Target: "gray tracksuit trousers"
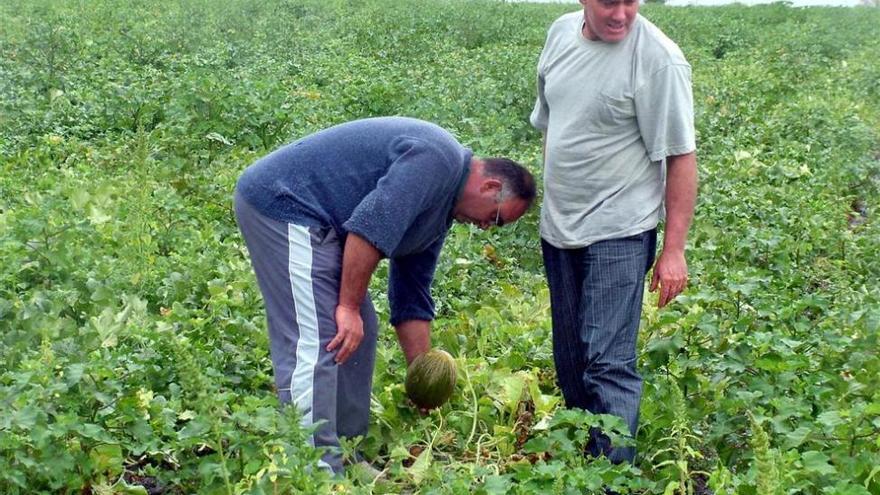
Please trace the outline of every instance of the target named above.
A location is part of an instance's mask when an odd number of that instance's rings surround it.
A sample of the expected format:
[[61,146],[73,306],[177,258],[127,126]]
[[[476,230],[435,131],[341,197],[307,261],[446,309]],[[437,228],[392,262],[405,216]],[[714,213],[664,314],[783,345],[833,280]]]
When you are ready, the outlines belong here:
[[325,351],[326,347],[336,334],[335,315],[341,280],[343,244],[333,228],[315,228],[280,222],[261,215],[236,192],[234,200],[236,217],[247,247],[266,308],[271,356],[278,396],[282,404],[293,403],[301,413],[303,426],[318,425],[311,439],[314,446],[326,448],[321,466],[339,474],[343,468],[338,437],[353,437],[367,433],[378,324],[374,308],[368,295],[362,303],[361,314],[364,324],[364,338],[356,352],[341,366],[334,362],[335,352]]

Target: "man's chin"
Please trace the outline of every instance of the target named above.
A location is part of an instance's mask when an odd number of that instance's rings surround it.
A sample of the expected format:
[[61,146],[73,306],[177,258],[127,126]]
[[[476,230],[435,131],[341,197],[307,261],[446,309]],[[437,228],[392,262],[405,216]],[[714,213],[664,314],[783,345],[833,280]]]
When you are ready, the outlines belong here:
[[624,40],[629,33],[630,29],[628,28],[624,28],[617,30],[606,30],[603,34],[602,38],[604,42],[611,43],[616,43]]

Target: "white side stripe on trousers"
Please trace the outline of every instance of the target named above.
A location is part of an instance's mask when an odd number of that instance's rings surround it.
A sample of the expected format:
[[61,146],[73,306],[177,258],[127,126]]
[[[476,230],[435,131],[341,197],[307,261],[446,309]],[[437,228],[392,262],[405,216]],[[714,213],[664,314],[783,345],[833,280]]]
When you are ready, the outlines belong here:
[[[299,336],[295,351],[296,355],[296,365],[291,377],[290,389],[292,401],[302,414],[302,425],[311,427],[314,422],[314,377],[320,349],[319,331],[311,275],[313,255],[308,227],[288,224],[288,271],[294,302]],[[325,468],[331,467],[321,460],[320,465]],[[314,447],[314,438],[310,436],[310,441]]]

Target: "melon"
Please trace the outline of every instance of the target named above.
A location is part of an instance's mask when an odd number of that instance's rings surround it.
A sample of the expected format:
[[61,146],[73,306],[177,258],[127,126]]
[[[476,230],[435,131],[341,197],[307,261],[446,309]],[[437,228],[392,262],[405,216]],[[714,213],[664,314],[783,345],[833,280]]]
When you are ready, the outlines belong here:
[[454,358],[444,350],[432,349],[417,356],[408,367],[405,385],[405,389],[410,399],[420,408],[429,409],[438,407],[447,401],[454,391],[456,380],[456,364]]

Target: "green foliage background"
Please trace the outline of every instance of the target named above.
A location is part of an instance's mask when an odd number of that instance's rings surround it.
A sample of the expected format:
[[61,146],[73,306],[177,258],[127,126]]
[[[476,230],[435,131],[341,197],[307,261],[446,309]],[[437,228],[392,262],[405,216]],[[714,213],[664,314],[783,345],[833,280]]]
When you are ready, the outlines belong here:
[[[281,143],[335,123],[373,115],[402,114],[436,121],[482,155],[510,155],[540,174],[540,137],[526,122],[534,97],[534,67],[550,22],[578,5],[541,5],[480,1],[350,0],[5,1],[0,9],[0,280],[0,493],[598,493],[606,485],[623,493],[880,494],[880,342],[880,228],[877,219],[880,179],[880,12],[876,9],[789,8],[781,4],[757,7],[681,8],[647,5],[641,11],[680,44],[693,67],[702,191],[690,242],[691,287],[672,307],[657,312],[647,298],[639,365],[646,379],[637,464],[619,467],[580,456],[588,427],[620,428],[613,419],[564,410],[554,383],[548,301],[543,279],[535,210],[513,227],[487,232],[456,225],[444,252],[434,288],[439,307],[433,342],[458,356],[460,382],[453,401],[428,417],[419,417],[403,399],[404,360],[389,330],[382,335],[375,378],[371,433],[353,444],[387,472],[385,479],[330,479],[320,472],[293,411],[278,412],[272,388],[262,305],[230,208],[231,190],[241,169]],[[383,315],[383,266],[372,287]]]

